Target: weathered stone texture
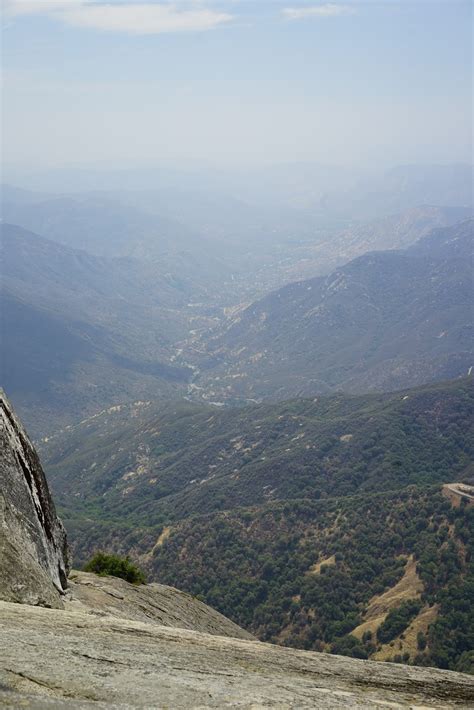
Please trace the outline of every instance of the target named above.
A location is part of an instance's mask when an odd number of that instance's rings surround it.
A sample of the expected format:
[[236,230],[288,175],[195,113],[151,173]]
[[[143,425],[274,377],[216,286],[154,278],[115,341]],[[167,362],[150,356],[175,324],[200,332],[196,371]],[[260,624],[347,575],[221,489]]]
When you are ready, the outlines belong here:
[[[89,701],[101,702],[114,708],[167,708],[175,710],[191,708],[309,708],[363,708],[367,710],[393,708],[429,709],[466,708],[474,706],[474,678],[453,672],[366,661],[280,647],[258,642],[209,634],[109,616],[98,616],[85,610],[57,610],[0,602],[0,684],[24,695],[25,707],[42,708],[41,698],[56,699],[58,708],[78,708]],[[6,690],[0,693],[0,707],[7,706],[13,696]],[[37,700],[28,699],[29,694],[39,696]]]
[[66,534],[56,512],[38,456],[23,427],[15,415],[4,393],[0,389],[0,600],[56,607],[62,607],[62,594],[67,586],[68,558]]
[[112,577],[101,577],[94,574],[73,570],[70,576],[68,590],[65,599],[65,608],[70,611],[85,611],[91,614],[141,621],[160,625],[197,631],[222,636],[227,636],[245,639],[255,639],[252,635],[224,616],[217,611],[186,593],[179,590],[162,584],[132,585],[121,579]]

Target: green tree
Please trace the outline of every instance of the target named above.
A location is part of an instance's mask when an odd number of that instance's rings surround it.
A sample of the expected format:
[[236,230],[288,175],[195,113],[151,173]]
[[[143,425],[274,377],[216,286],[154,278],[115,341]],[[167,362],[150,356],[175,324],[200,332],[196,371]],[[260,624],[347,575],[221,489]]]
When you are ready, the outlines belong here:
[[144,572],[137,566],[131,562],[129,557],[124,558],[117,555],[101,552],[97,552],[88,563],[84,566],[84,571],[96,573],[101,576],[113,576],[121,578],[133,584],[146,584],[146,579]]

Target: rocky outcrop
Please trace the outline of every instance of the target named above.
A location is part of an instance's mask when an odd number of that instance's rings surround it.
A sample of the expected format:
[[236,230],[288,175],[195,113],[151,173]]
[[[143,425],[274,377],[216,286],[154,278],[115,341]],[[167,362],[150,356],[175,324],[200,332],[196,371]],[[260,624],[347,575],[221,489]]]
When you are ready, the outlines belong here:
[[0,599],[7,601],[54,607],[62,607],[62,595],[67,587],[68,555],[65,530],[57,515],[38,456],[23,427],[15,415],[4,393],[0,389]]
[[146,622],[164,626],[192,630],[222,636],[226,636],[244,639],[255,639],[252,635],[212,608],[186,593],[172,587],[155,583],[134,586],[121,579],[113,577],[101,577],[94,574],[74,570],[70,576],[68,589],[65,599],[65,608],[69,611],[81,611],[91,614]]
[[72,710],[89,707],[88,702],[95,702],[97,708],[143,708],[152,709],[225,708],[234,707],[247,710],[261,708],[357,708],[366,710],[388,708],[416,708],[426,710],[454,708],[472,708],[474,704],[474,678],[453,672],[366,661],[281,647],[254,641],[212,635],[180,628],[167,628],[156,623],[99,615],[83,610],[57,610],[0,602],[0,707],[57,708]]

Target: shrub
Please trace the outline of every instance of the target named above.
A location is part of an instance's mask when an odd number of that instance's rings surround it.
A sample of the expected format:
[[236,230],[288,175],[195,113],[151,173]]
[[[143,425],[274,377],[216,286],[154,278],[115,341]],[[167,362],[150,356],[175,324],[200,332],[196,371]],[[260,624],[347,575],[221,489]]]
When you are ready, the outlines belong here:
[[97,552],[84,567],[84,571],[89,572],[93,572],[101,576],[113,576],[121,578],[133,584],[145,584],[146,580],[144,572],[137,566],[132,563],[128,556],[124,558],[113,554],[109,554],[102,552]]
[[460,657],[455,666],[456,671],[465,673],[474,674],[474,651],[465,651]]
[[426,649],[427,644],[427,640],[425,634],[421,631],[419,631],[417,635],[417,646],[418,650],[423,651]]
[[377,638],[379,642],[386,643],[391,641],[407,628],[412,619],[418,614],[422,606],[420,601],[416,600],[410,600],[403,603],[395,609],[391,610],[378,629],[377,634]]

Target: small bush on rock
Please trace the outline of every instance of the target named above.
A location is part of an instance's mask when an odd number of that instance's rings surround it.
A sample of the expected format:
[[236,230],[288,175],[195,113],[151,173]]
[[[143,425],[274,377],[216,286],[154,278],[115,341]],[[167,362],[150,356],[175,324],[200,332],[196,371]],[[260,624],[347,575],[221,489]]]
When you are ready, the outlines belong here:
[[124,558],[117,555],[97,552],[84,567],[84,571],[96,573],[101,576],[113,576],[121,578],[133,584],[146,584],[146,578],[144,572],[130,561],[129,557]]

